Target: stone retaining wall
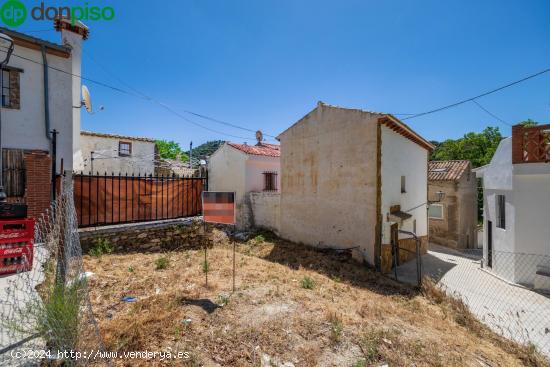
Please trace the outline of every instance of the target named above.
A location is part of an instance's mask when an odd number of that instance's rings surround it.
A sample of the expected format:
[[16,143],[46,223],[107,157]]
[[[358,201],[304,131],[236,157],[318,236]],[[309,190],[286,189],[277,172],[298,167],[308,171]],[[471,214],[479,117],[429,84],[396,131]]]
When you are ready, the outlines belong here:
[[160,221],[89,228],[79,229],[79,235],[83,253],[87,253],[90,248],[93,247],[98,239],[103,239],[107,240],[115,247],[115,251],[165,251],[183,247],[190,248],[198,248],[210,242],[203,234],[203,223],[197,218],[187,218],[183,219]]

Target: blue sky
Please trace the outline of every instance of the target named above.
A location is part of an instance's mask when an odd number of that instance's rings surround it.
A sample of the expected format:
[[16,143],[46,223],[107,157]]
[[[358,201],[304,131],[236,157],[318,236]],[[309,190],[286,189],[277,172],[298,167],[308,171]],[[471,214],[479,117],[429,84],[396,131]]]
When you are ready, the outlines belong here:
[[[337,105],[393,113],[418,113],[464,99],[550,67],[550,1],[351,1],[268,0],[232,1],[191,0],[183,1],[87,1],[89,5],[112,6],[116,12],[114,21],[88,21],[91,33],[84,46],[83,75],[125,89],[117,78],[179,111],[189,110],[253,129],[276,135],[314,108],[318,100]],[[189,119],[223,132],[247,138],[232,138],[196,127],[151,102],[116,92],[87,82],[96,106],[103,105],[105,110],[94,115],[83,115],[83,129],[176,140],[186,147],[191,139],[195,146],[205,141],[217,139],[254,142],[254,134],[188,115]],[[550,124],[550,72],[539,77],[479,100],[482,105],[510,124],[529,118]],[[470,131],[480,131],[487,126],[499,126],[506,136],[511,128],[495,120],[471,103],[446,111],[405,121],[427,139],[457,138]],[[41,30],[51,28],[48,21],[27,20],[18,30],[31,30],[35,36],[59,41],[59,33]],[[47,0],[46,5],[83,5],[85,1]]]

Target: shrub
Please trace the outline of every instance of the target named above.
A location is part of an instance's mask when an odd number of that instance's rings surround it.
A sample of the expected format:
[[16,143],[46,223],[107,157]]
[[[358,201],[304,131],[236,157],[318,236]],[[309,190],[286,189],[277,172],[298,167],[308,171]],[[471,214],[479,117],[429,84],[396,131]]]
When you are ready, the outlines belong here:
[[306,289],[310,289],[310,290],[314,288],[314,283],[313,279],[307,276],[306,276],[302,279],[301,284],[302,288]]
[[94,245],[89,251],[89,255],[96,257],[100,257],[105,254],[110,254],[114,252],[114,247],[111,242],[107,239],[101,238],[97,238]]
[[162,270],[167,268],[169,264],[169,260],[168,258],[163,256],[155,260],[156,270]]
[[254,241],[258,243],[266,242],[265,241],[266,239],[265,238],[262,234],[258,234],[260,235],[255,236]]

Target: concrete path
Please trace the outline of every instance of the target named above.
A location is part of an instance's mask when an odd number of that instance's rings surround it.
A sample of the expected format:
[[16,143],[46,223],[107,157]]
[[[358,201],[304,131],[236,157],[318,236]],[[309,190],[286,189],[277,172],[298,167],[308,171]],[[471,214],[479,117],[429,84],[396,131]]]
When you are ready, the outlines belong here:
[[[481,267],[480,263],[481,251],[469,251],[465,253],[430,244],[428,254],[422,256],[423,274],[431,277],[439,284],[445,287],[449,293],[453,294],[463,299],[477,317],[498,333],[522,343],[532,343],[543,353],[550,356],[550,297],[535,292],[520,286],[514,285],[500,279]],[[398,267],[398,280],[412,284],[416,284],[416,263],[412,261]]]
[[[16,332],[6,325],[5,321],[13,322],[19,325],[29,325],[29,319],[25,318],[26,312],[25,307],[30,300],[36,300],[38,296],[35,288],[43,279],[43,275],[42,266],[47,258],[46,252],[44,248],[41,244],[36,244],[34,251],[34,258],[32,271],[0,277],[0,350],[25,340],[30,334]],[[39,365],[40,360],[23,358],[18,359],[13,357],[19,352],[27,350],[39,351],[44,349],[44,345],[41,339],[33,339],[20,345],[16,348],[0,355],[0,366],[34,366]]]

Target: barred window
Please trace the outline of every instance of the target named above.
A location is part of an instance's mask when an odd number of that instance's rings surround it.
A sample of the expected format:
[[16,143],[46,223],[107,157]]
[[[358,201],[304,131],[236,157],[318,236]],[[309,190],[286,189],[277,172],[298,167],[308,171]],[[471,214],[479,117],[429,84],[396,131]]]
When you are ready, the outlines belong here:
[[505,224],[505,196],[503,195],[497,195],[496,198],[496,206],[497,228],[505,229],[506,228]]
[[6,69],[2,70],[2,107],[10,107],[10,71]]
[[277,172],[263,172],[264,178],[264,191],[277,191]]

